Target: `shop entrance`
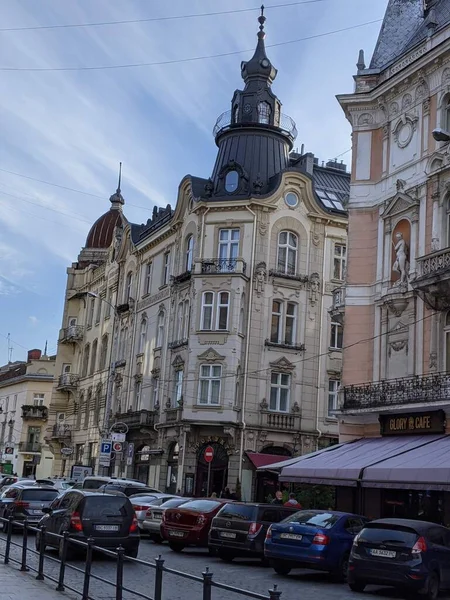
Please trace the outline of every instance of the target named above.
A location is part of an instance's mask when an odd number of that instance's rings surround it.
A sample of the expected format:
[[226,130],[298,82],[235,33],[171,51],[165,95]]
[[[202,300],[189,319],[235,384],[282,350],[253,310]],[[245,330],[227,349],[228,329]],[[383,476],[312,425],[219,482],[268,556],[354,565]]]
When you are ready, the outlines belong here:
[[[227,485],[228,475],[228,454],[224,446],[217,442],[210,442],[202,445],[197,452],[197,467],[195,493],[196,497],[206,497],[214,493],[219,497],[221,493]],[[214,453],[214,457],[211,463],[210,480],[209,490],[207,490],[208,472],[208,464],[204,458],[205,449],[209,446],[213,447]]]
[[137,449],[134,470],[134,478],[143,483],[148,484],[149,477],[150,457],[150,446],[144,445]]

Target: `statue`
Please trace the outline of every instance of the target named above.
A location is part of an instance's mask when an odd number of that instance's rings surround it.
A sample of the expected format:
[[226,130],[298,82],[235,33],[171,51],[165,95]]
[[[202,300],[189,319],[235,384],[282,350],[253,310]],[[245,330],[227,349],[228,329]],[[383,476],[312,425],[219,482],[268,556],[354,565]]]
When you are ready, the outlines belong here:
[[256,265],[255,274],[255,289],[259,297],[262,293],[266,279],[266,266],[265,262],[261,262]]
[[407,283],[409,272],[408,247],[405,241],[401,232],[397,232],[395,235],[396,242],[394,248],[396,254],[396,258],[392,267],[392,270],[400,274],[400,278],[395,285],[403,285]]
[[310,299],[311,305],[313,305],[317,302],[319,293],[320,291],[320,279],[318,273],[313,273],[310,278]]

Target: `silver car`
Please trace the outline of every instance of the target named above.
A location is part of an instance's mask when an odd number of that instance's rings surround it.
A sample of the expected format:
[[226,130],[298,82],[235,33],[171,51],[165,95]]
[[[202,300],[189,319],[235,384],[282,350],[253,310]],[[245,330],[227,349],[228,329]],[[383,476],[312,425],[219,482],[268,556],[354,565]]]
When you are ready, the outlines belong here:
[[146,513],[150,506],[158,506],[171,499],[178,497],[172,494],[162,493],[156,493],[152,494],[136,494],[129,497],[135,511],[140,532],[143,533],[143,523]]
[[193,498],[176,497],[165,502],[158,506],[153,505],[147,510],[143,524],[143,531],[149,535],[150,539],[156,543],[161,543],[163,539],[160,533],[160,526],[162,522],[162,516],[166,508],[176,508],[187,502],[191,501]]

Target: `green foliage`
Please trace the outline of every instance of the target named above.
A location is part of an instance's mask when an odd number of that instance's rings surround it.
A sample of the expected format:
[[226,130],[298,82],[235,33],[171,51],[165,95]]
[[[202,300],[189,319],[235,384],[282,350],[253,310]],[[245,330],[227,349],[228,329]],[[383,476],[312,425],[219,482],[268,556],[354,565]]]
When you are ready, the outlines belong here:
[[[293,489],[297,501],[301,504],[302,508],[309,509],[335,509],[335,488],[331,486],[319,485],[304,485],[301,487],[297,487]],[[289,498],[289,490],[285,489],[283,490],[283,503],[287,502]],[[266,499],[266,502],[271,503],[274,498],[269,494]]]

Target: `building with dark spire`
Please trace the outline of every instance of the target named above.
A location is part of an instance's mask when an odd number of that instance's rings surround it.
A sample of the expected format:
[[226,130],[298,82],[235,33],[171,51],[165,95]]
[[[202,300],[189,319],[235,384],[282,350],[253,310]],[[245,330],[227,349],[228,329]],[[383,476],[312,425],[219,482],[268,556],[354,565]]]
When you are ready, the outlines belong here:
[[[210,175],[183,177],[174,206],[154,207],[152,217],[142,224],[129,223],[121,213],[122,203],[114,201],[109,212],[94,225],[79,261],[69,271],[67,298],[58,356],[61,375],[54,397],[59,412],[66,406],[73,454],[58,454],[57,469],[68,473],[74,464],[90,465],[98,471],[133,476],[161,489],[202,496],[228,488],[237,490],[244,499],[264,499],[275,490],[276,480],[271,474],[257,475],[256,467],[333,444],[337,438],[336,408],[340,378],[343,320],[340,308],[346,267],[346,209],[350,176],[343,164],[333,160],[320,164],[312,153],[292,151],[297,133],[294,121],[282,113],[282,104],[271,88],[277,73],[265,51],[265,16],[260,14],[255,54],[240,66],[244,87],[233,93],[230,110],[219,117],[213,131],[218,151]],[[127,433],[123,452],[112,457],[109,467],[98,464],[98,438],[118,429]],[[214,449],[209,490],[204,450],[208,445]]]

